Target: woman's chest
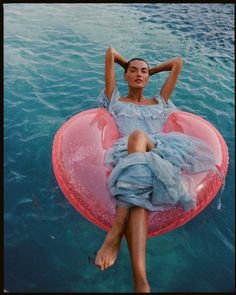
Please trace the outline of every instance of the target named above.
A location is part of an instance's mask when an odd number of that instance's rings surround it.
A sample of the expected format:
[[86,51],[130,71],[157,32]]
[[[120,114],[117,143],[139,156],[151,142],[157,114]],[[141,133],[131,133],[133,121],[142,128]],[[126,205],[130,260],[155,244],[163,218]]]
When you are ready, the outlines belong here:
[[149,133],[156,133],[160,132],[162,126],[165,119],[165,117],[162,110],[156,107],[154,108],[145,107],[141,108],[133,105],[128,107],[120,106],[115,107],[112,109],[110,111],[113,117],[121,132],[126,134],[131,132],[135,130],[142,130]]

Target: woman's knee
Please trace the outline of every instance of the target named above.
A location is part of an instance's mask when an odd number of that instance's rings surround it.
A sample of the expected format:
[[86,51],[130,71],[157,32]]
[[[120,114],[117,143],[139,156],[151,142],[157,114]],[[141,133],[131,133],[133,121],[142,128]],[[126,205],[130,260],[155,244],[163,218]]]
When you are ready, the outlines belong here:
[[135,130],[137,131],[132,132],[129,137],[129,141],[136,142],[142,141],[146,141],[148,137],[146,133],[145,132],[140,130]]
[[145,151],[148,151],[154,148],[154,144],[147,134],[143,131],[139,130],[135,130],[137,131],[132,132],[129,137],[128,141],[128,145],[131,146],[138,146],[142,148],[145,148]]
[[146,134],[142,131],[137,131],[139,130],[132,132],[128,139],[128,153],[141,152],[146,152],[147,148],[147,141]]

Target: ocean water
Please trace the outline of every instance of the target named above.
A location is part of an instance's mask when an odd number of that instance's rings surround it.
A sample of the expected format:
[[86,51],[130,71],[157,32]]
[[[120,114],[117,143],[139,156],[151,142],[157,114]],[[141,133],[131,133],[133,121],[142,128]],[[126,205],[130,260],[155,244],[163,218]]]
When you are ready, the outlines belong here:
[[[102,272],[88,260],[99,248],[107,233],[88,221],[73,208],[59,189],[52,170],[51,155],[52,144],[55,133],[64,122],[76,113],[98,106],[97,96],[104,87],[104,54],[107,47],[114,47],[127,59],[137,56],[147,59],[152,66],[171,58],[183,56],[184,66],[171,99],[181,110],[194,113],[210,121],[222,134],[229,148],[229,166],[224,192],[218,194],[206,209],[185,225],[171,232],[148,239],[147,248],[147,272],[152,292],[232,292],[235,288],[235,190],[234,157],[235,153],[234,80],[234,4],[229,4],[91,4],[4,4],[4,288],[11,292],[132,292],[132,274],[126,242],[122,241],[119,256],[114,266]],[[150,96],[160,90],[167,76],[167,72],[152,76],[145,95]],[[127,89],[121,68],[117,66],[117,81],[120,91],[125,94]]]

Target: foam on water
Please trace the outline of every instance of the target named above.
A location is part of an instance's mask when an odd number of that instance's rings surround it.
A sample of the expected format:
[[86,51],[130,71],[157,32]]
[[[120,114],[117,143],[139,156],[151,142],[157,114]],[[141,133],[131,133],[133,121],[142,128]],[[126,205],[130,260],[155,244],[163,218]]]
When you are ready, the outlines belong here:
[[[102,273],[90,263],[94,252],[98,250],[106,234],[75,211],[59,189],[52,170],[51,159],[52,141],[57,130],[65,121],[78,112],[99,106],[96,98],[104,86],[104,54],[107,47],[114,47],[127,59],[137,56],[147,59],[151,66],[177,56],[183,56],[184,64],[179,80],[171,97],[173,101],[181,110],[195,113],[210,121],[221,133],[227,142],[230,157],[228,174],[226,178],[225,188],[201,214],[179,229],[147,240],[147,270],[152,292],[225,292],[234,290],[234,222],[235,218],[234,147],[234,5],[228,4],[82,4],[4,4],[4,234],[4,263],[5,270],[4,287],[11,292],[132,292],[132,275],[127,246],[123,240],[118,259],[114,266]],[[162,88],[168,72],[152,76],[145,94],[151,96]],[[123,71],[117,66],[117,80],[120,91],[125,94],[127,87],[123,79]]]

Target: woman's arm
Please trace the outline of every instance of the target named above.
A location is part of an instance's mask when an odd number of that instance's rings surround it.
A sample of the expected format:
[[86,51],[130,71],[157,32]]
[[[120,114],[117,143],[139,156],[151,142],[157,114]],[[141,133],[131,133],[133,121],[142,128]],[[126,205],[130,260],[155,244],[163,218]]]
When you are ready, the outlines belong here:
[[110,100],[113,92],[115,88],[116,84],[115,69],[115,62],[119,64],[125,69],[127,62],[114,48],[109,48],[106,50],[105,59],[105,93],[108,99]]
[[181,57],[177,57],[177,58],[170,60],[167,61],[150,69],[149,72],[150,76],[163,71],[171,71],[169,75],[160,92],[160,93],[165,100],[166,101],[168,100],[171,94],[174,89],[180,73],[183,65],[183,60]]

